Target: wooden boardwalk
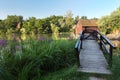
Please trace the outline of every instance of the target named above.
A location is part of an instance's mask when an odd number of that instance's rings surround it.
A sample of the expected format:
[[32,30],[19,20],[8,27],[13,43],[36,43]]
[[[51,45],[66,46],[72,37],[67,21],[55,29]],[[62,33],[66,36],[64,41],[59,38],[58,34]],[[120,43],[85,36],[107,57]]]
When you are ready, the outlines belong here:
[[80,65],[80,66],[77,70],[77,71],[91,73],[106,74],[111,74],[111,71],[107,69],[108,65],[106,60],[101,49],[100,48],[100,47],[96,40],[89,40],[85,39],[87,40],[83,40],[83,45],[79,55]]

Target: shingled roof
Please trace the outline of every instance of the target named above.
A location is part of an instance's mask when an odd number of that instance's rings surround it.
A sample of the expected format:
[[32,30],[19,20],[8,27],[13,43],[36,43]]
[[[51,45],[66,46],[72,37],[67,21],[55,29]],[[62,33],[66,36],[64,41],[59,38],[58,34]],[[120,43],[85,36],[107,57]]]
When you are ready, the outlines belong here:
[[97,26],[96,22],[98,21],[94,20],[86,20],[80,19],[79,22],[82,26]]

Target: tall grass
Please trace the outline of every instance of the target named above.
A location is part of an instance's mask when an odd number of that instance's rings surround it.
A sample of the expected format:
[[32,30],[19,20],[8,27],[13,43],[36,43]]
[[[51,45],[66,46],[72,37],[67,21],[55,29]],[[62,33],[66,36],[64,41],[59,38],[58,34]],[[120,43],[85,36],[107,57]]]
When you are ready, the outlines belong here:
[[113,53],[114,53],[113,55],[112,68],[111,66],[112,75],[106,79],[111,80],[120,80],[120,43],[119,46],[115,49]]
[[[40,80],[42,77],[43,76],[50,72],[54,72],[54,71],[62,69],[66,67],[69,67],[74,64],[76,59],[74,55],[74,48],[75,40],[41,40],[27,40],[29,41],[17,42],[8,42],[8,44],[6,48],[0,53],[1,57],[0,55],[0,79],[3,80],[11,80],[9,79],[16,80]],[[1,49],[2,51],[2,48]]]
[[58,70],[58,71],[47,74],[47,76],[43,76],[41,80],[88,80],[89,74],[77,72],[76,70],[77,66],[76,64],[72,66],[71,67]]

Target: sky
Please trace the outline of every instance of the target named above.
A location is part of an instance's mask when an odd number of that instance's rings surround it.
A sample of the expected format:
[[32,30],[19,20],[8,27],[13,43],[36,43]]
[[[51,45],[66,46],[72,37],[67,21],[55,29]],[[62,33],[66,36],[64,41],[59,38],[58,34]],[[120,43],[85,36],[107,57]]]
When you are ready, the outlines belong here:
[[59,15],[63,16],[65,15],[67,11],[71,11],[73,13],[73,17],[78,16],[87,16],[89,18],[93,18],[95,17],[100,18],[102,16],[108,15],[115,10],[120,6],[120,0],[0,0],[0,19],[4,19],[7,18],[8,15],[20,15],[24,17],[24,19],[26,19],[30,17],[43,18],[48,17],[52,15],[54,15],[59,16]]

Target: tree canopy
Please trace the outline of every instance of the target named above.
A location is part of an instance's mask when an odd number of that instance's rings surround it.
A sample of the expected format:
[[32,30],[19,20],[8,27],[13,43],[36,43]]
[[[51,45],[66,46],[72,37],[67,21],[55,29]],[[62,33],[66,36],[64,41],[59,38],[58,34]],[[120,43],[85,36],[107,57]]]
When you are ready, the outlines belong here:
[[[22,16],[12,15],[8,15],[6,19],[2,20],[0,20],[0,33],[9,33],[13,32],[18,33],[36,33],[34,34],[41,33],[52,33],[65,32],[69,32],[73,31],[72,29],[74,28],[72,28],[76,23],[77,25],[78,20],[81,19],[88,19],[87,16],[81,16],[79,19],[79,16],[77,16],[74,18],[73,19],[73,15],[71,11],[67,11],[65,15],[66,16],[58,16],[52,15],[52,16],[40,19],[38,19],[34,17],[29,17],[29,18],[25,20],[24,21]],[[118,8],[109,15],[108,16],[104,16],[99,19],[94,17],[95,18],[90,18],[93,20],[97,20],[98,22],[98,26],[100,27],[101,31],[105,33],[106,34],[112,33],[113,31],[118,30],[120,31],[120,7]]]
[[14,32],[21,33],[25,32],[23,33],[36,33],[34,34],[41,33],[51,33],[66,32],[70,32],[72,28],[72,27],[74,24],[74,19],[72,17],[73,13],[72,15],[72,12],[68,12],[64,15],[66,16],[55,16],[55,15],[41,19],[38,19],[34,17],[29,17],[29,18],[25,20],[24,21],[22,16],[12,15],[8,15],[8,17],[4,20],[0,20],[0,32],[9,33]]
[[120,31],[120,7],[118,8],[109,15],[108,16],[104,16],[100,19],[98,20],[98,24],[101,30],[106,34],[112,33],[113,31],[118,30]]
[[81,16],[81,19],[87,19],[87,16]]

